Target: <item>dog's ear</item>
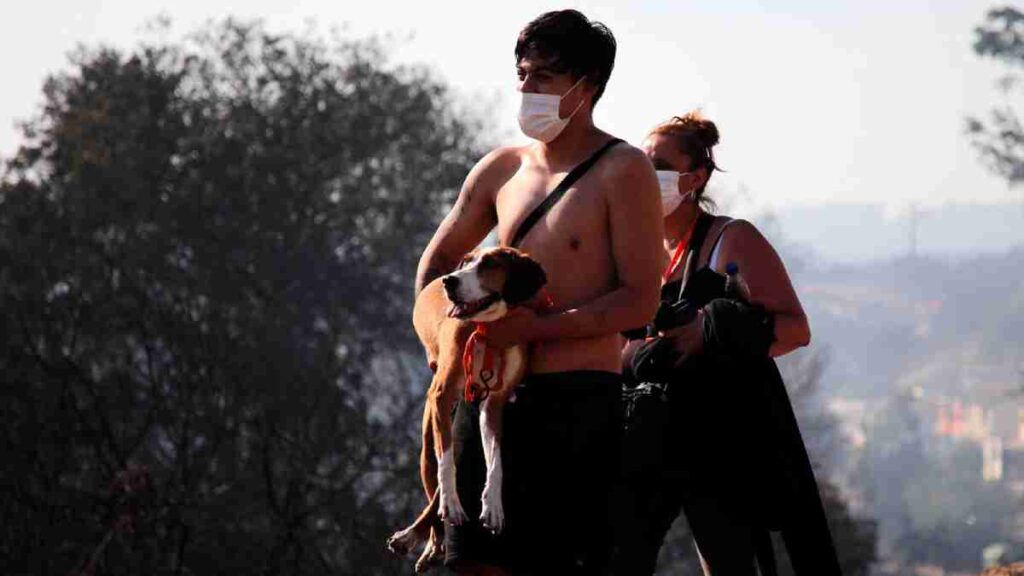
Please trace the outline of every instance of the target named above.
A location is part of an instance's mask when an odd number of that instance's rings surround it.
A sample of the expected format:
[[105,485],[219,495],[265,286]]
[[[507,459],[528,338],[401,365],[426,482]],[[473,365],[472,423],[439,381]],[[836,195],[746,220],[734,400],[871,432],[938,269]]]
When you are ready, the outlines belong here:
[[546,274],[540,264],[527,256],[519,254],[514,254],[507,270],[505,284],[502,293],[502,299],[510,306],[516,306],[532,298],[547,282]]
[[466,265],[478,257],[478,250],[473,250],[464,255],[456,267],[456,271],[460,270],[466,266]]

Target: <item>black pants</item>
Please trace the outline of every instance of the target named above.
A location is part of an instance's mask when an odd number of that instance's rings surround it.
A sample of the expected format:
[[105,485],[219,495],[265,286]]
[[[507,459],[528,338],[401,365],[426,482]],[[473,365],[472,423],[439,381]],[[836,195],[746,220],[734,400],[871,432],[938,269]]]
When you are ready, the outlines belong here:
[[[715,417],[711,412],[722,404],[712,389],[696,387],[692,381],[659,385],[644,384],[631,391],[620,460],[620,477],[615,500],[616,527],[613,559],[614,575],[653,575],[660,548],[671,526],[681,511],[685,513],[702,559],[717,574],[745,576],[754,574],[754,527],[743,500],[735,497],[738,478],[744,474],[735,466],[742,457],[733,434],[740,426],[736,423],[723,429],[714,425]],[[747,414],[736,414],[735,406],[731,415],[745,421]]]
[[616,542],[612,573],[618,576],[636,576],[653,574],[660,549],[667,533],[681,510],[685,514],[699,552],[707,570],[715,576],[753,576],[755,572],[755,530],[744,511],[713,491],[692,491],[666,477],[663,483],[645,483],[641,485],[623,485],[616,499],[617,519]]
[[594,371],[576,371],[529,376],[522,382],[505,408],[503,438],[505,532],[494,537],[479,527],[480,498],[485,478],[485,466],[479,432],[479,407],[460,402],[455,415],[455,453],[458,494],[470,521],[462,526],[446,525],[446,562],[450,567],[466,561],[507,567],[517,574],[605,574],[610,553],[611,537],[610,500],[617,473],[621,406],[621,382],[618,374]]

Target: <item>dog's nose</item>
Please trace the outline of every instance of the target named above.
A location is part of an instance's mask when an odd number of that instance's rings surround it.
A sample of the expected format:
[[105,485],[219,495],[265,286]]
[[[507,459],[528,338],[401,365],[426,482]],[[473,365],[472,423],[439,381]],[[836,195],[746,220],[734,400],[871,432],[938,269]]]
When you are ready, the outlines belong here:
[[458,277],[453,276],[449,275],[442,278],[444,288],[448,291],[454,290],[458,288],[460,281]]

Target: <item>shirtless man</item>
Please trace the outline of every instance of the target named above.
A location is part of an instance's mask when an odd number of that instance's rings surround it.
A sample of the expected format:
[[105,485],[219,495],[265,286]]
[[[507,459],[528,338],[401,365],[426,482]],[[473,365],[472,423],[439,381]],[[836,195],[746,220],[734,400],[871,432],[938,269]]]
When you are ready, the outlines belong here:
[[[609,547],[608,499],[618,460],[621,331],[644,325],[658,305],[662,216],[658,182],[650,161],[636,148],[620,142],[607,150],[518,244],[545,268],[554,309],[541,316],[524,307],[489,326],[487,340],[494,347],[539,342],[541,351],[531,354],[528,373],[505,408],[503,437],[506,528],[497,536],[481,528],[478,521],[483,477],[483,459],[479,436],[479,407],[460,402],[455,419],[457,487],[469,521],[446,525],[446,562],[461,574],[545,573],[594,574],[603,571]],[[508,244],[524,219],[572,169],[614,139],[593,125],[592,108],[602,95],[613,66],[616,43],[609,29],[572,9],[544,14],[523,28],[516,45],[516,67],[523,96],[519,125],[535,142],[528,146],[499,148],[486,155],[469,173],[454,207],[441,224],[419,262],[416,293],[434,279],[449,272],[497,225],[499,242]],[[554,95],[550,109],[536,95]]]

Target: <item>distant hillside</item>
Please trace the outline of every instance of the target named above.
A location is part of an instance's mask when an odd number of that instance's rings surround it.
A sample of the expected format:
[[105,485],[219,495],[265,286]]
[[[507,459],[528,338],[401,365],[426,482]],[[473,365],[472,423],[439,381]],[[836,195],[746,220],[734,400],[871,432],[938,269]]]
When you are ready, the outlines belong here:
[[993,397],[1021,384],[1024,367],[1024,247],[997,254],[979,254],[972,258],[942,259],[935,257],[901,258],[871,263],[855,263],[829,266],[794,258],[793,277],[811,322],[815,347],[827,348],[829,357],[822,389],[828,394],[868,398],[887,395],[896,385],[922,385],[931,392]]
[[[782,210],[774,215],[787,241],[812,247],[816,256],[826,261],[837,262],[861,262],[907,256],[910,250],[911,222],[908,214],[889,216],[879,205],[857,205],[829,204],[820,206],[795,207]],[[917,241],[918,255],[962,256],[983,252],[1004,251],[1013,246],[1024,246],[1024,203],[1018,204],[966,204],[950,205],[939,208],[921,208],[917,218]]]

